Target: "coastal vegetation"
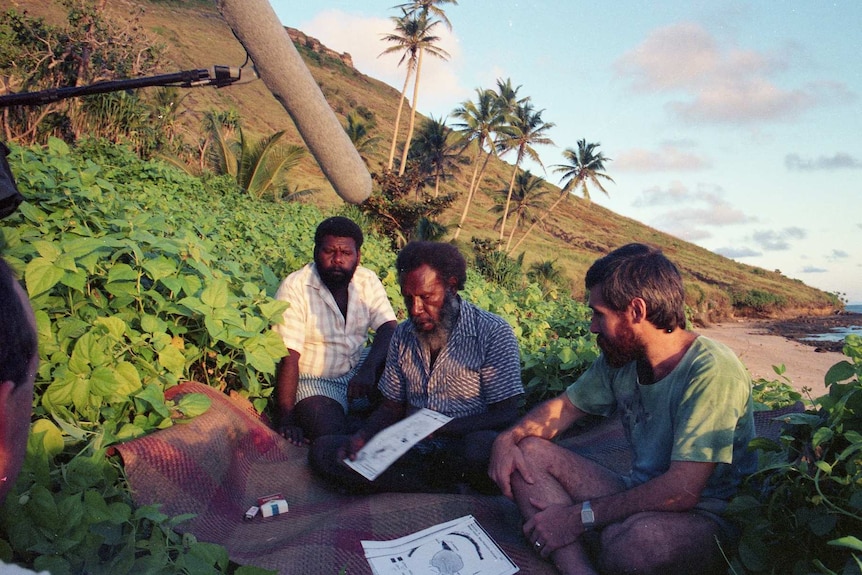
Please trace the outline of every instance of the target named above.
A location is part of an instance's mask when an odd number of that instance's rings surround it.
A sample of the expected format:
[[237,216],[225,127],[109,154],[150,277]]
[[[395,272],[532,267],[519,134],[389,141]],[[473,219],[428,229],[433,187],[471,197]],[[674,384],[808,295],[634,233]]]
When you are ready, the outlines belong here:
[[[23,279],[37,317],[40,354],[32,432],[23,474],[0,514],[0,559],[62,573],[254,573],[262,570],[229,564],[225,550],[172,531],[188,517],[166,517],[155,507],[134,508],[118,461],[109,455],[110,445],[175,425],[208,409],[206,399],[192,395],[177,403],[165,400],[163,391],[189,378],[248,398],[259,412],[269,412],[275,366],[285,349],[269,327],[284,307],[272,298],[280,279],[309,260],[314,227],[326,215],[339,212],[358,220],[369,232],[362,263],[379,274],[402,320],[405,316],[393,270],[395,248],[412,238],[453,240],[472,261],[464,296],[512,323],[520,344],[527,407],[560,392],[598,356],[580,284],[586,266],[604,252],[633,239],[657,244],[684,269],[690,318],[707,321],[731,314],[779,315],[794,310],[832,310],[840,301],[783,275],[738,264],[609,212],[589,200],[589,188],[607,193],[613,166],[595,143],[583,138],[564,153],[559,188],[519,166],[552,126],[510,80],[501,80],[452,112],[455,123],[421,117],[415,136],[395,127],[399,93],[345,65],[343,60],[298,46],[355,143],[370,141],[364,152],[375,178],[375,193],[358,208],[340,203],[303,148],[284,111],[258,83],[182,97],[170,91],[97,97],[51,108],[4,110],[3,122],[13,172],[27,201],[0,225],[0,251]],[[733,505],[746,527],[740,554],[727,557],[733,573],[853,573],[859,566],[862,505],[862,341],[851,336],[844,347],[848,357],[825,376],[831,392],[824,398],[809,398],[807,412],[789,418],[791,426],[778,443],[761,444],[761,472]],[[69,0],[62,15],[51,2],[33,2],[32,15],[6,10],[0,19],[0,54],[15,54],[0,62],[8,90],[19,91],[155,70],[155,65],[197,66],[214,52],[241,63],[244,53],[208,3],[187,1],[123,3],[123,7]],[[766,408],[798,399],[780,380],[756,382],[756,395]],[[142,50],[144,67],[134,68],[124,41],[115,54],[103,34],[117,34]],[[375,136],[402,142],[402,160],[386,168],[387,151],[374,146]],[[441,17],[437,1],[413,6],[430,21]],[[125,28],[112,17],[131,6],[137,9]],[[50,45],[51,58],[38,59],[36,51]],[[514,152],[514,165],[501,161],[507,149]],[[252,166],[261,166],[270,176],[258,179]],[[321,190],[301,197],[295,192]]]

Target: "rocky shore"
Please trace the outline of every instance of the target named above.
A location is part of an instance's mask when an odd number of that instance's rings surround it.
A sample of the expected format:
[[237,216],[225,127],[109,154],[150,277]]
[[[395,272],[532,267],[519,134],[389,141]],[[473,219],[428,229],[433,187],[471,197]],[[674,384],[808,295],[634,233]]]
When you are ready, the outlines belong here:
[[799,343],[832,352],[841,352],[843,347],[843,341],[814,341],[803,339],[811,335],[827,333],[834,329],[855,326],[862,326],[862,314],[854,313],[842,313],[825,316],[815,317],[800,317],[793,319],[763,321],[762,328],[770,333],[791,339]]

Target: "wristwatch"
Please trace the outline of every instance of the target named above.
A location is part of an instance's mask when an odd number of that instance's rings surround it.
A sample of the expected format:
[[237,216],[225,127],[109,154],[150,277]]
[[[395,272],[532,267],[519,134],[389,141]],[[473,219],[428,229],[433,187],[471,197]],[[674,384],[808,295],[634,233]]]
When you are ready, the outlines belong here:
[[595,515],[591,507],[590,501],[587,500],[582,502],[581,513],[580,511],[582,525],[585,530],[589,530],[594,527],[595,523]]

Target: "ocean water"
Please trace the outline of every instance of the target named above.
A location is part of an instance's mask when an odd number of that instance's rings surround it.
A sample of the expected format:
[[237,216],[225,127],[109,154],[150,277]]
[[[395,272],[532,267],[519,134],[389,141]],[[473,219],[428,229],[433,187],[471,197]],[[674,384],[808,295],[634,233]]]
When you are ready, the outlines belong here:
[[[854,334],[862,336],[862,316],[856,318],[856,320],[845,326],[833,328],[827,333],[812,334],[802,339],[810,341],[843,341],[847,335]],[[851,313],[862,314],[862,304],[850,304],[845,306],[845,311]]]

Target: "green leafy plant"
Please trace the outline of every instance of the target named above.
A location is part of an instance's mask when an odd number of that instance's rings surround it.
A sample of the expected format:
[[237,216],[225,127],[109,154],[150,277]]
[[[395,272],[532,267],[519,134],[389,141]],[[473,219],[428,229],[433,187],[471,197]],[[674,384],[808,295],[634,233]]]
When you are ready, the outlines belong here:
[[838,362],[826,373],[825,380],[830,392],[815,400],[815,405],[804,413],[789,415],[779,444],[764,438],[756,439],[752,446],[761,450],[759,469],[731,504],[730,511],[744,528],[738,554],[730,566],[735,573],[807,574],[816,573],[849,575],[862,572],[862,458],[862,337],[851,335],[846,338],[844,352],[851,360]]

